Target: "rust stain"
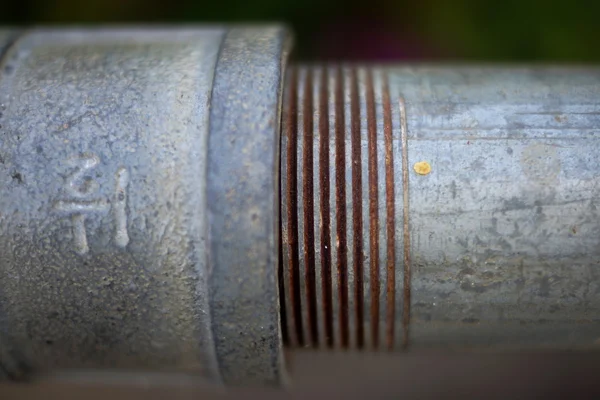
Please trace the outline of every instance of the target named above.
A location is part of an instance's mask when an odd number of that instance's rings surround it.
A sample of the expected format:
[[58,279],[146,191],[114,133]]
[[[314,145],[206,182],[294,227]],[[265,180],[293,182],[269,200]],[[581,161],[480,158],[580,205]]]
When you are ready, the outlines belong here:
[[386,310],[386,343],[389,350],[393,349],[394,345],[395,311],[395,207],[394,184],[394,175],[392,129],[392,117],[388,78],[387,75],[384,75],[382,99],[383,103],[384,138],[385,150],[386,194],[387,260],[387,288],[386,297],[387,301]]
[[369,190],[369,212],[370,224],[369,228],[370,246],[370,271],[371,293],[371,334],[374,349],[379,347],[379,312],[380,306],[379,302],[380,288],[379,263],[379,247],[378,193],[377,144],[377,131],[375,103],[372,70],[366,70],[366,99],[368,138],[368,168]]
[[347,258],[346,227],[346,201],[345,178],[345,124],[344,101],[344,88],[343,73],[341,67],[338,67],[336,72],[335,87],[335,170],[336,193],[335,195],[336,201],[336,228],[337,250],[338,254],[337,261],[337,268],[339,288],[340,322],[341,347],[347,348],[349,344],[348,297]]
[[317,347],[318,343],[318,335],[315,268],[314,227],[313,161],[313,88],[312,69],[307,69],[304,88],[303,105],[303,172],[302,170],[303,186],[304,244],[305,276],[306,303],[308,308],[308,325],[310,337],[310,342],[313,347]]
[[415,163],[413,167],[415,172],[420,175],[428,175],[431,171],[431,165],[426,161],[421,161],[416,163]]
[[399,101],[401,125],[402,161],[403,191],[403,219],[404,260],[403,299],[403,347],[406,349],[409,343],[409,331],[411,300],[411,274],[410,235],[409,212],[409,177],[408,154],[408,137],[407,126],[406,107],[404,98],[400,96]]
[[321,198],[320,205],[321,229],[321,254],[322,303],[324,318],[325,339],[327,347],[332,348],[334,343],[333,328],[332,284],[331,267],[330,208],[329,143],[329,110],[328,69],[324,67],[321,74],[319,94],[319,178]]
[[566,122],[568,118],[567,117],[566,115],[555,115],[554,117],[555,121],[561,123]]
[[354,266],[355,288],[355,308],[357,336],[357,347],[360,349],[364,347],[364,326],[362,322],[364,318],[363,265],[363,238],[362,233],[363,229],[362,218],[362,181],[361,142],[360,111],[357,70],[352,68],[351,75],[350,100],[351,100],[351,134],[352,156],[352,197],[354,244],[353,250]]
[[296,341],[300,346],[304,346],[304,338],[302,324],[301,299],[299,269],[298,226],[297,189],[297,125],[298,121],[297,110],[298,84],[298,73],[296,68],[292,68],[291,73],[289,107],[286,117],[286,133],[288,138],[287,149],[287,185],[286,192],[287,196],[288,222],[288,242],[290,258],[289,270],[290,274],[291,303]]

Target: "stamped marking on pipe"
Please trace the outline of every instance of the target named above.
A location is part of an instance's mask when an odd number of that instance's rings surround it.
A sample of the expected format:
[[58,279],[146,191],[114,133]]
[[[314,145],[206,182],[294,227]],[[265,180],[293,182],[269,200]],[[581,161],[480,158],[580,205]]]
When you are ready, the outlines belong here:
[[116,177],[116,186],[114,204],[115,231],[114,241],[117,246],[122,247],[126,247],[129,241],[129,237],[127,229],[127,216],[126,212],[127,198],[127,189],[129,182],[129,174],[126,168],[121,167],[117,170]]
[[[91,154],[84,154],[78,157],[68,160],[68,165],[75,169],[66,179],[65,188],[68,198],[55,201],[53,207],[54,211],[70,216],[72,224],[73,248],[78,254],[83,255],[89,252],[86,225],[86,215],[94,213],[106,213],[110,208],[110,200],[92,197],[101,187],[89,174],[100,162],[99,156]],[[127,188],[129,181],[129,175],[126,168],[122,167],[117,170],[115,195],[113,201],[113,212],[115,220],[114,243],[120,247],[125,247],[129,241],[129,236],[127,230],[127,216],[126,212],[127,196]]]
[[72,216],[72,223],[73,239],[76,252],[80,254],[84,254],[89,251],[89,247],[87,241],[87,235],[85,225],[85,215],[78,213]]
[[428,175],[431,171],[431,165],[426,161],[421,161],[414,164],[413,168],[416,173],[420,175]]
[[69,165],[76,169],[68,176],[66,190],[72,197],[79,198],[84,198],[98,191],[99,187],[98,183],[91,179],[87,179],[86,172],[96,167],[100,161],[96,155],[84,155],[80,156],[80,157],[68,160]]

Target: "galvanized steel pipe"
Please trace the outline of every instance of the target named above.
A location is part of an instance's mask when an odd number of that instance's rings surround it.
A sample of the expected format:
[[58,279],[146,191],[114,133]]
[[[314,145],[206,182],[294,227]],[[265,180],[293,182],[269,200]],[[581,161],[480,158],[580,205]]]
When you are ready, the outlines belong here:
[[600,224],[597,217],[600,171],[600,72],[596,69],[561,68],[391,67],[320,66],[292,68],[287,81],[282,134],[282,238],[286,337],[291,345],[331,348],[401,349],[406,347],[479,348],[593,348],[599,346],[600,312]]
[[107,368],[163,370],[193,373],[220,384],[279,384],[286,380],[282,346],[330,349],[483,348],[597,348],[600,335],[600,229],[596,201],[599,189],[600,69],[567,67],[295,66],[287,68],[288,36],[284,28],[211,28],[159,29],[48,29],[2,33],[0,98],[0,373],[12,378],[59,368]]

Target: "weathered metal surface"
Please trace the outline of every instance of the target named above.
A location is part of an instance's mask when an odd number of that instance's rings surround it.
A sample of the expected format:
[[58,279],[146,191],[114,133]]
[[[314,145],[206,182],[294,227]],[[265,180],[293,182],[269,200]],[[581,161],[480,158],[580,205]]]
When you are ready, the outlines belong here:
[[[167,370],[199,374],[214,382],[249,383],[278,381],[280,364],[278,310],[274,243],[278,104],[284,31],[272,29],[213,29],[149,29],[33,30],[23,35],[3,53],[0,92],[0,363],[8,376],[17,377],[28,371],[81,367]],[[254,203],[230,204],[221,189],[232,183],[236,199],[252,199],[258,188],[261,197]],[[252,171],[247,176],[261,179],[229,181],[228,169],[236,166]],[[250,219],[230,225],[229,215],[242,215]],[[245,239],[232,246],[231,228]],[[246,146],[226,149],[229,140]],[[208,202],[220,202],[210,209]]]
[[[600,230],[596,201],[600,190],[600,71],[596,69],[561,68],[524,68],[406,67],[397,68],[303,67],[290,76],[283,121],[282,172],[282,229],[286,306],[294,305],[295,313],[287,312],[288,339],[292,346],[383,347],[401,348],[407,345],[435,347],[590,348],[598,346],[600,335],[599,238]],[[328,290],[332,291],[333,312],[318,306],[315,316],[310,304],[315,296],[318,304],[329,305]],[[308,340],[309,329],[317,319],[317,340]],[[312,274],[317,277],[316,291],[309,288]],[[304,199],[314,192],[314,205]],[[317,167],[323,179],[313,178]]]
[[2,364],[18,364],[34,370],[62,367],[90,367],[155,368],[198,372],[218,380],[208,308],[206,250],[205,180],[198,178],[206,168],[206,143],[208,132],[208,105],[217,55],[224,30],[138,30],[34,31],[19,38],[5,55],[2,66],[13,71],[0,79],[0,100],[2,111],[0,145],[0,254],[0,290],[2,314],[2,347],[10,350],[18,360],[3,359]]
[[[0,375],[18,379],[31,371],[78,367],[144,369],[186,372],[228,384],[276,384],[286,380],[281,347],[282,331],[289,345],[338,348],[399,349],[407,346],[448,347],[594,348],[600,340],[600,227],[596,202],[600,189],[600,73],[599,69],[425,67],[374,68],[346,66],[294,67],[288,72],[283,119],[280,110],[288,37],[279,27],[212,29],[121,29],[0,31]],[[281,206],[281,243],[277,236]]]
[[289,38],[282,28],[233,28],[225,38],[219,57],[212,94],[210,136],[208,147],[208,209],[211,243],[209,255],[211,307],[213,330],[221,374],[226,383],[276,384],[285,379],[283,360],[277,277],[278,259],[278,246],[277,237],[279,197],[279,135],[280,107],[284,66],[287,55]]
[[451,69],[431,68],[405,69],[390,70],[390,83],[400,89],[406,100],[409,166],[421,160],[431,164],[431,172],[423,177],[411,171],[410,196],[411,255],[413,260],[411,339],[414,345],[443,346],[562,347],[596,347],[600,336],[600,222],[596,205],[600,189],[600,75],[599,69],[569,68],[469,68]]

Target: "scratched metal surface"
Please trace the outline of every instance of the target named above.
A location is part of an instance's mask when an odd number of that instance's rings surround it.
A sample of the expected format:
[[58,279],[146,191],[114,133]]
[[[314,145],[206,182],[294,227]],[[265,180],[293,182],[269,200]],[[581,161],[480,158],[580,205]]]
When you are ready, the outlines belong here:
[[207,242],[207,219],[205,201],[206,142],[208,135],[208,108],[215,65],[224,29],[97,30],[35,30],[21,36],[4,55],[0,85],[0,292],[2,365],[8,375],[16,378],[28,370],[80,367],[158,369],[198,373],[218,382],[219,378],[208,310],[206,250]]
[[[283,123],[282,170],[282,228],[286,325],[291,346],[344,347],[401,347],[532,348],[593,348],[600,345],[600,223],[596,204],[600,188],[600,71],[596,68],[559,67],[418,67],[372,68],[373,84],[368,83],[366,68],[358,68],[354,79],[351,67],[343,67],[341,79],[332,66],[324,84],[321,80],[324,68],[303,68],[288,82]],[[383,77],[388,76],[391,101],[392,158],[387,168],[384,86]],[[432,171],[422,176],[413,169],[416,163],[424,161],[430,165]],[[386,176],[393,174],[392,203],[388,203]],[[321,144],[325,135],[330,150],[322,167]],[[324,302],[329,284],[333,311],[328,316]],[[370,123],[375,125],[374,152],[369,152]],[[402,168],[403,135],[407,145],[407,169]],[[373,87],[373,114],[369,115],[369,86]],[[373,270],[379,277],[379,291],[374,291]],[[372,162],[378,169],[371,179],[369,168]],[[347,299],[342,301],[341,284],[346,286]],[[368,228],[375,223],[380,227],[374,235]],[[356,141],[352,134],[354,118],[357,122]],[[410,269],[410,286],[403,283]],[[401,123],[402,113],[406,116],[406,130]],[[410,310],[405,308],[404,299],[410,299]],[[320,125],[325,114],[329,125]],[[348,329],[346,340],[339,331]],[[391,256],[393,274],[388,276]],[[362,280],[362,293],[355,288]],[[318,306],[311,312],[311,300]],[[407,171],[408,186],[402,176]],[[337,229],[341,220],[346,228]]]
[[411,342],[415,345],[537,347],[595,347],[600,339],[600,224],[597,207],[600,181],[600,73],[598,69],[570,68],[428,68],[416,69],[407,68],[390,70],[390,84],[397,86],[406,100],[409,167],[419,161],[428,161],[433,169],[429,175],[421,176],[410,171],[410,221],[412,268]]

